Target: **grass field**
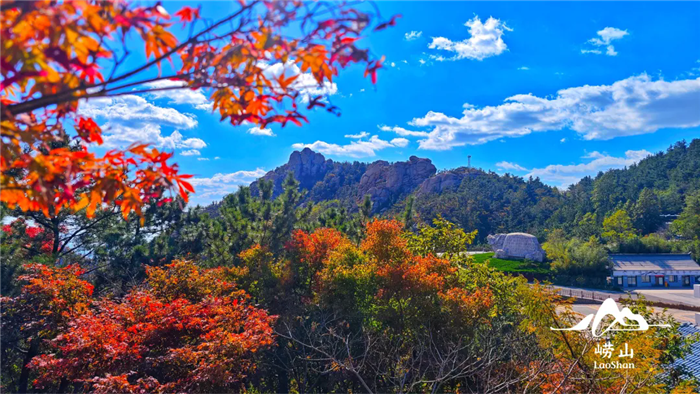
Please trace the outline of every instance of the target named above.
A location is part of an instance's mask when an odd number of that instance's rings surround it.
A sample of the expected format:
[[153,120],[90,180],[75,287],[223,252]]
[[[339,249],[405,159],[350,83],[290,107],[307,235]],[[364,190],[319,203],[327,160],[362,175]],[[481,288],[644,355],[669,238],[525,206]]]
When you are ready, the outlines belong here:
[[487,263],[489,266],[501,271],[508,272],[527,273],[544,274],[548,274],[549,270],[545,263],[541,263],[519,260],[509,260],[493,258],[494,252],[491,252],[472,256],[477,263]]

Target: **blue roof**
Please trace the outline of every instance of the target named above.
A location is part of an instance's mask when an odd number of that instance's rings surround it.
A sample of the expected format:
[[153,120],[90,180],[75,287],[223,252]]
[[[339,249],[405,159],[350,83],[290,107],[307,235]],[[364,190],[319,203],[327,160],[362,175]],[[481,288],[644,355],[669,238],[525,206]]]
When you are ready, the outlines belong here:
[[608,258],[612,261],[613,271],[648,271],[652,272],[663,271],[696,271],[700,272],[700,267],[692,258],[690,254],[610,254]]
[[[674,366],[683,365],[688,373],[694,376],[698,379],[700,379],[700,341],[692,344],[689,352],[684,359],[677,360],[674,364]],[[685,323],[678,328],[680,333],[685,336],[700,333],[700,329],[692,324]]]

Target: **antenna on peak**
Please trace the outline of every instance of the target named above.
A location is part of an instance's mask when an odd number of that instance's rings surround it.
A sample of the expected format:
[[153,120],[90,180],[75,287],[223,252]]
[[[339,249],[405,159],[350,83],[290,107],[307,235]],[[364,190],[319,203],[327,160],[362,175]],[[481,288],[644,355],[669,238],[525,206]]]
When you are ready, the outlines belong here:
[[471,155],[468,155],[468,166],[469,170],[471,167],[471,163],[470,165],[471,161]]

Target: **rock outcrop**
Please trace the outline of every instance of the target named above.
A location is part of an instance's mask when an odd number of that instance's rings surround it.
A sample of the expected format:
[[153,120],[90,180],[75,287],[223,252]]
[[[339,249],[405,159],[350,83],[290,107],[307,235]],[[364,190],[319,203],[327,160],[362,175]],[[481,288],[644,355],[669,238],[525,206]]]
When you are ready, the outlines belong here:
[[417,193],[419,195],[424,195],[432,193],[435,193],[439,194],[445,191],[458,189],[464,179],[470,175],[470,170],[465,167],[461,167],[452,170],[440,172],[424,181],[419,187]]
[[370,195],[373,205],[373,211],[380,212],[388,208],[394,203],[412,192],[427,179],[433,176],[436,172],[436,168],[429,159],[419,158],[412,155],[407,162],[390,163],[385,161],[377,161],[369,165],[360,180],[358,187],[358,197],[363,199],[365,195]]
[[[391,163],[384,161],[378,161],[368,164],[356,162],[352,163],[342,163],[327,159],[321,154],[306,148],[301,151],[296,151],[291,154],[287,163],[266,174],[261,178],[273,182],[273,198],[283,192],[283,182],[290,171],[300,184],[300,189],[308,191],[305,200],[315,202],[338,199],[351,211],[355,211],[366,194],[372,199],[374,213],[382,212],[404,197],[415,191],[417,187],[436,173],[436,169],[430,160],[411,156],[408,161]],[[254,181],[250,186],[252,195],[259,195],[258,181]]]
[[322,154],[314,152],[308,148],[304,148],[301,152],[296,151],[291,154],[287,165],[288,171],[292,171],[295,177],[300,183],[300,188],[309,189],[315,185],[318,181],[322,180],[325,176],[333,167],[333,161],[325,158]]
[[488,235],[487,241],[495,253],[494,257],[507,259],[510,258],[515,258],[531,260],[541,262],[545,260],[545,252],[541,247],[536,237],[530,234],[524,233],[511,233],[505,234]]
[[[282,185],[286,177],[288,172],[292,172],[295,178],[300,184],[300,188],[308,190],[312,188],[316,183],[323,180],[326,175],[333,169],[334,161],[325,158],[322,154],[315,152],[308,148],[305,148],[301,151],[295,151],[291,154],[287,163],[264,175],[262,179],[273,181],[273,198],[284,192]],[[257,185],[257,180],[251,184],[251,194],[258,195],[259,191]]]

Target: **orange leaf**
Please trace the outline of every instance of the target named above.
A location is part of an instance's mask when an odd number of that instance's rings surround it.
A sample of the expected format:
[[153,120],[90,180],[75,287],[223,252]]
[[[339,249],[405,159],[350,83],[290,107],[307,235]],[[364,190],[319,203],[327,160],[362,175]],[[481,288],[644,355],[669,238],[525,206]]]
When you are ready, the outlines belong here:
[[195,190],[192,185],[188,182],[180,180],[179,183],[181,185],[188,191],[191,193],[195,193]]

